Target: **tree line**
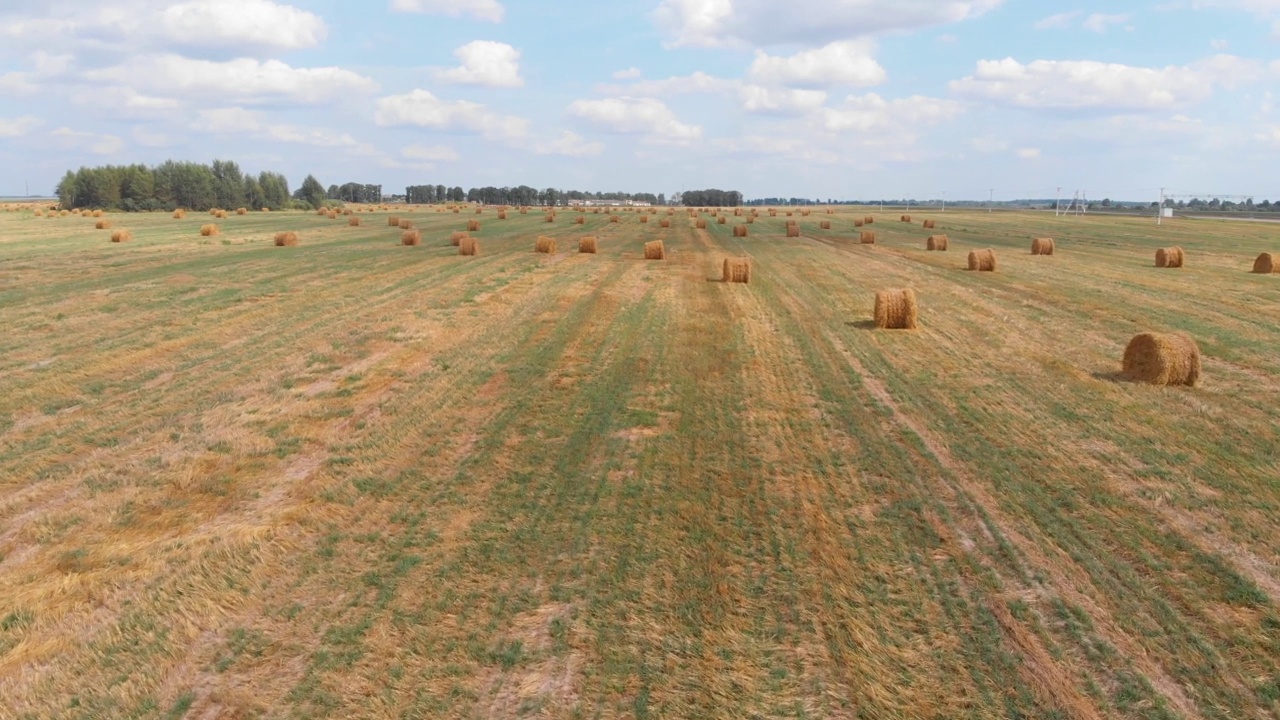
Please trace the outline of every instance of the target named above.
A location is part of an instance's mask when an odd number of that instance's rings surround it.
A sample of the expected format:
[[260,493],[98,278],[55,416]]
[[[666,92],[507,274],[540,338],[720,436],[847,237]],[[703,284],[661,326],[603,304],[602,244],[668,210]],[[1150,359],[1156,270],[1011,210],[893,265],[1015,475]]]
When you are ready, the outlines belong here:
[[680,204],[689,207],[738,207],[743,205],[743,194],[737,191],[724,191],[717,189],[708,189],[706,190],[685,190],[680,195]]
[[514,187],[492,187],[472,188],[465,191],[459,186],[431,185],[409,185],[402,199],[411,204],[426,204],[448,202],[469,202],[490,205],[529,206],[552,206],[565,204],[571,201],[588,201],[645,202],[655,205],[665,204],[665,194],[639,193],[566,191],[553,188],[538,189],[525,185]]
[[90,208],[123,211],[165,211],[181,208],[197,211],[220,208],[316,209],[327,201],[325,188],[310,174],[296,191],[290,194],[288,179],[281,173],[263,171],[257,175],[245,174],[234,161],[215,160],[210,165],[170,160],[154,167],[139,164],[122,166],[83,167],[77,171],[68,171],[54,191],[63,208]]

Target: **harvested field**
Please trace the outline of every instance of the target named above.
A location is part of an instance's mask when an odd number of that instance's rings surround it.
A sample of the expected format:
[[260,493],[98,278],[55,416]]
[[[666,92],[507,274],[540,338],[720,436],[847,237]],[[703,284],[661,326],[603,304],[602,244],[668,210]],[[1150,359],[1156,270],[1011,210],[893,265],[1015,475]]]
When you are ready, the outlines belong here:
[[[467,258],[445,242],[459,219],[428,206],[398,213],[431,241],[403,252],[381,219],[354,228],[308,212],[252,213],[223,222],[223,236],[197,237],[202,212],[178,222],[167,213],[109,215],[134,240],[112,245],[90,220],[0,215],[0,716],[20,718],[412,717],[1263,718],[1276,715],[1280,657],[1280,496],[1275,449],[1280,443],[1280,283],[1248,271],[1259,253],[1275,251],[1275,228],[1263,224],[947,211],[948,253],[927,252],[918,224],[880,222],[876,246],[862,245],[851,221],[871,210],[841,207],[829,231],[785,239],[784,218],[761,214],[747,239],[718,224],[546,226],[538,212],[488,224],[483,253]],[[1130,340],[1146,332],[1194,337],[1203,371],[1194,387],[1127,382],[1121,362]],[[874,292],[912,287],[925,314],[910,333],[875,330]],[[530,253],[539,232],[571,245],[588,232],[600,238],[597,255]],[[1194,260],[1177,273],[1151,267],[1156,249],[1180,246]],[[1000,273],[967,273],[962,257],[984,247],[1000,255]],[[750,285],[721,284],[725,257],[750,259]],[[1029,237],[1052,237],[1070,250],[1051,260],[1027,253]],[[308,239],[288,252],[272,246],[281,227]],[[661,239],[667,262],[643,262],[644,243]]]

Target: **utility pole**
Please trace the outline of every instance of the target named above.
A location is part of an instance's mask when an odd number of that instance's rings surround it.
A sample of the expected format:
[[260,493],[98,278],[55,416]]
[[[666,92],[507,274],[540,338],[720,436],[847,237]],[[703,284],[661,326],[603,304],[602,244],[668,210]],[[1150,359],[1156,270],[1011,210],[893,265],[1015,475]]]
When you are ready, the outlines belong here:
[[993,196],[994,190],[992,187],[989,191],[989,203],[988,207],[989,215],[992,211],[993,201]]
[[946,204],[946,191],[942,191],[942,208],[941,212],[945,214]]
[[1060,214],[1060,208],[1061,188],[1059,185],[1055,198],[1055,217],[1058,217]]
[[1160,199],[1157,210],[1157,224],[1158,226],[1162,225],[1163,211],[1165,196],[1165,188],[1161,187],[1160,190]]

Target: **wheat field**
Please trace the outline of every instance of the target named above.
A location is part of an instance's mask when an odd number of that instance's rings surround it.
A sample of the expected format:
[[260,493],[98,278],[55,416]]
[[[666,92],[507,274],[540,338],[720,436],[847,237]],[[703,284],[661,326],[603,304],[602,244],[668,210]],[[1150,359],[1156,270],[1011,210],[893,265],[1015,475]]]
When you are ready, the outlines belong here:
[[[876,244],[861,244],[853,222],[874,208],[797,216],[799,239],[763,210],[745,239],[710,214],[660,223],[564,212],[551,224],[538,212],[483,221],[479,257],[461,257],[449,238],[467,218],[426,207],[394,211],[422,233],[421,247],[404,246],[382,211],[357,227],[307,213],[251,213],[219,220],[220,236],[200,237],[201,216],[109,215],[133,240],[116,244],[89,219],[0,212],[0,710],[4,718],[477,718],[1246,718],[1280,714],[1280,277],[1249,274],[1259,252],[1280,252],[1280,225],[959,211],[876,216]],[[1159,388],[1120,381],[1125,343],[1143,331],[1189,333],[1205,354],[1198,388]],[[875,330],[875,291],[911,287],[919,300],[919,330]],[[719,282],[724,259],[750,258],[751,284]],[[966,271],[966,253],[990,247],[1000,257],[997,273]],[[1184,269],[1155,268],[1154,252],[1169,245],[1186,250]],[[1055,238],[1054,256],[1030,255],[1034,237]],[[667,259],[644,261],[644,242],[662,239]],[[926,252],[929,234],[949,235],[948,252]],[[555,255],[533,252],[539,234],[558,239]],[[297,231],[297,247],[275,247],[275,233]],[[581,236],[597,237],[599,254],[577,253]]]

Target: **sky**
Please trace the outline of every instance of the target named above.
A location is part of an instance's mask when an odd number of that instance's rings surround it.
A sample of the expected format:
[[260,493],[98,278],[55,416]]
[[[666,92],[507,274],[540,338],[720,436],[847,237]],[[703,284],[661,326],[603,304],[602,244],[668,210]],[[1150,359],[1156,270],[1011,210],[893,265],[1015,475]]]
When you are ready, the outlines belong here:
[[1175,0],[1148,3],[979,0],[620,0],[605,3],[507,0],[0,0],[0,195],[49,194],[67,169],[108,164],[235,159],[245,171],[279,170],[296,186],[310,172],[324,184],[381,183],[388,194],[409,185],[506,186],[658,193],[710,187],[743,192],[747,197],[1014,199],[1085,193],[1090,199],[1155,200],[1160,192],[1280,199],[1280,0]]

